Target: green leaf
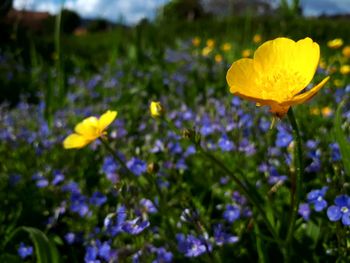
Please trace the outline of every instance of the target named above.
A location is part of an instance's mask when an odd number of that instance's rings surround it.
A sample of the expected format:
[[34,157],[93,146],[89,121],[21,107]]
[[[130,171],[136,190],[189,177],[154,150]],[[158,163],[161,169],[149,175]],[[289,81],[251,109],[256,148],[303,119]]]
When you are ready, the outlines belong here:
[[341,127],[342,123],[342,118],[341,114],[343,105],[344,107],[345,101],[342,101],[339,105],[337,109],[335,118],[334,127],[334,135],[337,142],[339,146],[343,164],[344,165],[344,169],[347,176],[350,176],[350,143],[349,143],[345,134]]
[[14,237],[17,234],[22,231],[27,232],[34,245],[37,261],[39,263],[60,263],[60,257],[57,249],[56,246],[43,232],[36,228],[30,227],[19,227],[12,233],[11,238],[6,241],[8,241]]

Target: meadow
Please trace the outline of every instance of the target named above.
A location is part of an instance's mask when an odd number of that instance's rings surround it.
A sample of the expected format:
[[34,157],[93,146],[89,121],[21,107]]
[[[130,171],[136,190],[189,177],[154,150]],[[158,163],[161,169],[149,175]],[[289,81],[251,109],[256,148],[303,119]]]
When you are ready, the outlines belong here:
[[[350,143],[350,49],[349,28],[341,21],[336,24],[331,21],[298,21],[280,24],[278,29],[270,30],[273,19],[264,21],[248,20],[211,24],[207,22],[174,25],[163,31],[151,24],[140,25],[131,31],[122,28],[109,32],[92,33],[84,36],[56,36],[55,41],[44,37],[17,52],[2,48],[0,55],[1,83],[3,90],[0,112],[0,262],[285,262],[350,262]],[[285,114],[271,113],[268,102],[260,101],[260,105],[232,93],[227,73],[232,63],[243,57],[252,58],[255,50],[266,41],[282,36],[297,40],[310,37],[320,45],[320,58],[315,75],[306,90],[330,76],[328,82],[309,100],[293,106]],[[62,144],[73,133],[80,138]],[[287,61],[297,59],[286,53]]]

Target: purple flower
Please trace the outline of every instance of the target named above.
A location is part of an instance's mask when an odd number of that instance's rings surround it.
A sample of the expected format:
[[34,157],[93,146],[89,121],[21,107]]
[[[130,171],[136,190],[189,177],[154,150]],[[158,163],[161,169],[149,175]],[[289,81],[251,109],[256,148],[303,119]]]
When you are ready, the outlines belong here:
[[157,211],[157,209],[152,202],[148,199],[143,198],[143,199],[140,200],[140,204],[143,208],[143,210],[151,214],[156,213]]
[[107,242],[103,242],[103,243],[98,245],[98,256],[101,258],[106,259],[104,260],[109,261],[111,256],[111,248],[109,243]]
[[86,250],[84,259],[86,263],[97,263],[101,261],[97,260],[98,251],[97,247],[93,246],[90,246],[86,247]]
[[238,206],[234,205],[228,205],[227,204],[226,209],[223,214],[223,218],[230,223],[232,223],[238,219],[240,215],[240,210]]
[[29,256],[33,254],[33,247],[31,246],[27,246],[22,242],[21,242],[17,251],[19,256],[23,259],[24,259]]
[[184,234],[178,234],[177,233],[176,238],[178,242],[178,249],[181,253],[185,254],[186,257],[196,257],[202,254],[207,252],[208,250],[211,251],[212,249],[211,245],[202,239],[197,238],[192,235],[188,235],[186,238]]
[[69,244],[73,244],[75,242],[76,236],[74,233],[70,232],[68,233],[64,236],[67,243]]
[[334,200],[335,205],[328,207],[327,211],[327,215],[330,221],[337,221],[341,219],[343,224],[343,225],[348,226],[350,225],[350,197],[347,195],[341,195],[336,197],[335,202]]
[[143,161],[137,158],[133,157],[132,159],[127,162],[127,166],[136,176],[140,176],[142,173],[146,172],[147,168],[147,164]]
[[234,149],[234,145],[232,141],[229,140],[226,134],[223,134],[219,140],[218,143],[218,145],[223,152],[233,151],[232,150]]
[[226,232],[224,232],[223,225],[221,224],[217,224],[219,225],[214,226],[214,235],[215,243],[219,246],[221,246],[225,244],[229,244],[236,243],[239,239],[238,237],[230,234]]
[[79,193],[73,193],[71,196],[71,203],[70,210],[73,212],[77,213],[82,217],[89,214],[89,208],[86,202],[86,197],[82,195]]
[[136,218],[132,220],[126,221],[125,221],[122,227],[122,229],[123,231],[133,235],[136,235],[142,232],[145,228],[149,227],[150,223],[146,220],[144,221],[139,217]]
[[55,171],[54,174],[54,178],[51,183],[53,184],[51,185],[56,185],[63,181],[65,177],[64,176],[61,172],[57,171]]
[[321,189],[312,190],[312,191],[307,194],[307,200],[309,204],[313,204],[314,206],[315,211],[319,212],[323,210],[327,206],[327,202],[324,199],[324,197],[328,189],[326,186]]
[[310,208],[309,204],[307,203],[302,203],[299,205],[298,214],[302,216],[304,220],[308,221],[310,216],[311,211]]
[[102,205],[107,201],[107,197],[101,193],[97,191],[96,193],[95,191],[90,199],[90,203],[93,205],[98,207]]
[[279,126],[277,127],[278,131],[276,141],[276,146],[279,147],[286,147],[290,144],[293,139],[293,137],[283,126]]
[[173,254],[172,253],[167,251],[165,248],[161,247],[157,248],[152,246],[150,251],[157,254],[157,258],[151,263],[165,263],[172,262],[173,258]]

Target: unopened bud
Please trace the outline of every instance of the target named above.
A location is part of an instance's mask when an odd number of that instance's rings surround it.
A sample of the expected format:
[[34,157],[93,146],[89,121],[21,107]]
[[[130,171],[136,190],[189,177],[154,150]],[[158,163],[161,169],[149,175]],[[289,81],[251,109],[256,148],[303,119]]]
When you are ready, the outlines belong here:
[[149,108],[150,109],[150,113],[153,118],[155,118],[160,117],[164,115],[164,109],[160,102],[158,102],[152,101]]

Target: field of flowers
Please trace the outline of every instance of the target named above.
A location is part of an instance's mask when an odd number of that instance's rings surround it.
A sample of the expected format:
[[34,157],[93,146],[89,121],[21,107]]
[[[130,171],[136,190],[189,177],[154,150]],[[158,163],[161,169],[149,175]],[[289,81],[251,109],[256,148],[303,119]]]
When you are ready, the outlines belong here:
[[[266,262],[350,262],[350,146],[349,142],[350,120],[350,44],[338,39],[320,44],[321,56],[318,60],[316,43],[299,53],[289,53],[287,39],[273,41],[273,48],[259,53],[266,63],[262,70],[248,68],[251,60],[245,59],[231,65],[241,57],[252,58],[255,50],[267,40],[261,35],[254,35],[248,45],[195,37],[179,41],[160,55],[155,49],[146,50],[141,61],[135,54],[106,63],[93,74],[87,74],[83,64],[68,74],[64,99],[59,89],[36,94],[38,103],[28,103],[26,96],[15,106],[4,103],[0,106],[0,262]],[[8,69],[7,79],[15,78],[23,70],[20,65],[14,65],[10,53],[0,55],[0,67]],[[38,82],[49,83],[49,77],[30,72]],[[272,75],[273,79],[264,78],[271,68]],[[311,45],[310,39],[305,39],[303,45]],[[306,87],[307,92],[296,95]]]

